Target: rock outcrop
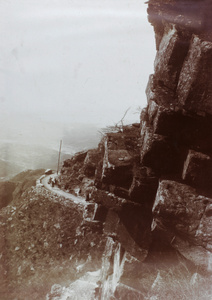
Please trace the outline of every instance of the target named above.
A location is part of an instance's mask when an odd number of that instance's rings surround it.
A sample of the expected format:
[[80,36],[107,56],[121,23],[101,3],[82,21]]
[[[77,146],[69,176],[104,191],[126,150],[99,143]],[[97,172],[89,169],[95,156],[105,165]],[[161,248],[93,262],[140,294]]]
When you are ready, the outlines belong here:
[[95,217],[104,224],[104,229],[108,234],[113,235],[133,254],[133,247],[129,248],[129,243],[124,245],[124,238],[129,234],[133,241],[144,251],[173,251],[204,272],[212,272],[211,220],[212,190],[211,186],[212,176],[212,87],[211,83],[212,69],[212,23],[209,13],[212,6],[211,1],[173,0],[148,0],[148,16],[150,23],[154,26],[157,53],[154,64],[154,74],[150,75],[146,90],[148,105],[142,112],[140,124],[135,124],[131,126],[120,126],[116,132],[109,132],[105,134],[94,157],[90,154],[84,162],[82,170],[86,170],[87,160],[92,168],[91,173],[94,185],[89,191],[90,200],[99,204]]
[[[160,182],[153,207],[154,222],[152,227],[156,232],[161,231],[166,238],[181,254],[190,259],[193,263],[211,271],[211,252],[210,239],[208,234],[210,226],[210,208],[212,200],[211,184],[212,174],[211,156],[212,152],[212,109],[211,86],[212,23],[207,14],[212,4],[208,1],[171,1],[149,0],[148,5],[149,20],[154,27],[156,37],[157,53],[155,61],[155,74],[150,76],[149,83],[146,90],[148,102],[145,119],[141,120],[144,138],[148,139],[148,147],[145,142],[141,151],[141,161],[160,173]],[[158,153],[160,161],[157,165],[155,153]]]

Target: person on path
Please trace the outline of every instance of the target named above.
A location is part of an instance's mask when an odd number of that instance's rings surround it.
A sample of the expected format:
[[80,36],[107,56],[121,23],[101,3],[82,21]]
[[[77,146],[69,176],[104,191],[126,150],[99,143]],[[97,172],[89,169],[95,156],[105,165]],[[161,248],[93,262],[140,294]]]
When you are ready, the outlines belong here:
[[55,178],[53,178],[51,184],[53,188],[55,184]]

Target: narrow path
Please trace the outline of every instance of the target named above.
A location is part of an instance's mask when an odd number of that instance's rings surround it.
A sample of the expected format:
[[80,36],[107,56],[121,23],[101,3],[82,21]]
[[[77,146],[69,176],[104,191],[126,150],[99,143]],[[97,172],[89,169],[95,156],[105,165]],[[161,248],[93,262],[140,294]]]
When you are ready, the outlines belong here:
[[82,204],[86,206],[87,206],[87,201],[86,203],[85,198],[71,194],[60,189],[56,186],[53,187],[49,184],[48,184],[50,177],[55,178],[57,177],[57,174],[52,174],[44,177],[41,181],[41,182],[45,188],[53,193],[58,194],[56,195],[62,196],[73,201],[74,203],[78,204]]

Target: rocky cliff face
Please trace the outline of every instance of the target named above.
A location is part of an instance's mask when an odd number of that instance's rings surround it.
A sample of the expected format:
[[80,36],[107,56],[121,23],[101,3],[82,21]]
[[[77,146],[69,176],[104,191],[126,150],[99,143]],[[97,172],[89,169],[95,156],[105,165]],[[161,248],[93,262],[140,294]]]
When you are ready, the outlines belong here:
[[160,182],[153,207],[154,227],[155,232],[162,231],[173,247],[196,264],[211,271],[211,242],[208,234],[211,230],[211,224],[210,209],[212,201],[211,183],[212,177],[211,157],[212,151],[212,97],[211,93],[212,51],[212,23],[208,15],[211,5],[211,1],[158,1],[150,0],[148,9],[149,20],[154,27],[156,36],[157,53],[155,61],[155,74],[150,76],[149,83],[146,90],[148,103],[145,119],[141,118],[141,125],[145,136],[151,141],[148,148],[143,143],[141,161],[155,170],[156,158],[154,150],[158,149],[160,156],[160,162],[158,168]]
[[212,223],[212,160],[212,87],[211,83],[212,69],[212,23],[209,13],[212,5],[210,1],[174,0],[148,0],[148,17],[155,31],[157,53],[154,64],[155,72],[150,77],[146,91],[148,103],[146,108],[141,112],[141,123],[119,128],[118,132],[110,132],[105,135],[100,144],[94,160],[88,152],[84,162],[84,169],[88,160],[93,169],[89,176],[94,182],[87,191],[90,195],[90,200],[99,204],[95,217],[104,223],[104,231],[113,236],[132,254],[136,256],[134,250],[136,244],[143,254],[136,257],[141,261],[147,261],[155,253],[174,253],[182,257],[200,272],[212,273],[212,241],[211,237]]
[[[149,20],[154,27],[156,39],[157,54],[155,60],[155,73],[150,76],[146,91],[148,104],[141,114],[141,123],[120,128],[115,132],[108,132],[100,143],[99,148],[93,156],[88,152],[84,158],[84,175],[88,175],[88,166],[90,165],[90,175],[93,179],[97,188],[93,192],[91,198],[109,210],[115,210],[121,221],[126,227],[135,241],[141,246],[145,244],[145,250],[151,239],[145,236],[154,238],[154,232],[162,232],[166,241],[179,251],[186,256],[186,249],[191,247],[192,254],[188,257],[196,264],[202,264],[195,255],[195,249],[202,252],[203,256],[209,258],[212,248],[210,235],[211,221],[212,190],[211,186],[212,174],[212,97],[211,93],[212,57],[212,25],[208,16],[208,11],[212,5],[207,1],[189,1],[149,0],[148,5]],[[113,198],[118,197],[124,198],[125,202],[117,209]],[[204,262],[204,268],[212,270],[207,258]],[[178,247],[178,238],[183,245]],[[152,232],[149,231],[152,222]]]

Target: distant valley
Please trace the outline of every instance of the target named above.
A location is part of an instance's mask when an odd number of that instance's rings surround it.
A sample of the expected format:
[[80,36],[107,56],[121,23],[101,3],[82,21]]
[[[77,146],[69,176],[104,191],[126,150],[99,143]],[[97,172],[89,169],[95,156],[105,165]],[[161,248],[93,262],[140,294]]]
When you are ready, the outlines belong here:
[[3,130],[0,135],[0,182],[9,179],[16,174],[25,170],[30,169],[48,168],[57,169],[59,146],[60,140],[62,140],[62,148],[60,164],[75,153],[84,149],[93,148],[97,146],[100,138],[98,126],[81,124],[63,124],[54,122],[42,121],[34,119],[30,120],[27,116],[24,120],[19,120],[13,123],[5,122],[2,124]]

